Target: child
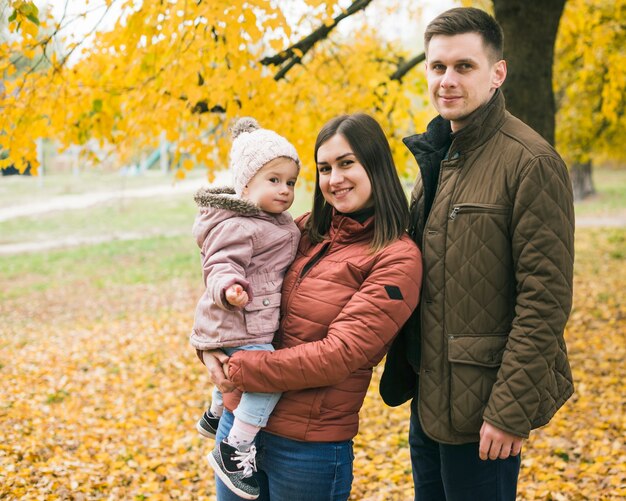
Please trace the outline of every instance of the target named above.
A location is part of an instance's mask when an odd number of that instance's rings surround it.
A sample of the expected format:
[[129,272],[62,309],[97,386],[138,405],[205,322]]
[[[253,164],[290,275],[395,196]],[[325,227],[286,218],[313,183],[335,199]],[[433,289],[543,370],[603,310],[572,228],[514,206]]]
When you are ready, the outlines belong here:
[[[234,173],[234,188],[202,188],[194,198],[200,209],[192,230],[200,249],[206,290],[197,305],[190,343],[199,351],[221,349],[229,356],[239,350],[273,350],[271,343],[279,322],[280,295],[284,274],[295,257],[301,233],[287,211],[294,200],[294,188],[299,171],[300,163],[296,150],[287,140],[274,132],[260,127],[254,118],[241,118],[232,129],[231,168]],[[281,394],[243,393],[238,407],[234,412],[234,424],[227,438],[217,445],[208,458],[217,475],[234,493],[246,499],[257,499],[260,489],[252,474],[255,469],[255,449],[253,441],[260,428],[265,425]],[[223,411],[222,393],[215,387],[210,407],[197,424],[197,429],[203,436],[214,437]]]

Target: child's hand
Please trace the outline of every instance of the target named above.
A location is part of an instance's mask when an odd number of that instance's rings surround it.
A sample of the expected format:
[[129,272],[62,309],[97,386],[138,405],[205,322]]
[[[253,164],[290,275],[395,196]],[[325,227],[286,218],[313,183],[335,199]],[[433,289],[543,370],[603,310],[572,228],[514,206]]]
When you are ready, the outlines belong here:
[[236,307],[241,307],[245,306],[248,302],[249,298],[247,293],[243,289],[243,287],[239,284],[234,284],[226,289],[225,293],[225,297],[228,303]]

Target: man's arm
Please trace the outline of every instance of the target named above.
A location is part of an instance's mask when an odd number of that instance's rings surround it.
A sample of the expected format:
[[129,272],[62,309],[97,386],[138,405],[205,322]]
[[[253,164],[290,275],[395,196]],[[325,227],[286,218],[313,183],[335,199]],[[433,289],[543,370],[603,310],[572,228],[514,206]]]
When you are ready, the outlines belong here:
[[[554,364],[563,339],[563,333],[570,311],[572,302],[574,243],[574,219],[572,189],[565,165],[557,156],[541,156],[532,160],[522,172],[515,198],[511,222],[511,247],[517,291],[516,296],[515,315],[497,378],[483,416],[486,423],[509,435],[520,438],[528,437],[534,421],[538,419],[541,404],[554,386]],[[492,438],[491,427],[487,426],[484,447],[506,447],[510,439]]]

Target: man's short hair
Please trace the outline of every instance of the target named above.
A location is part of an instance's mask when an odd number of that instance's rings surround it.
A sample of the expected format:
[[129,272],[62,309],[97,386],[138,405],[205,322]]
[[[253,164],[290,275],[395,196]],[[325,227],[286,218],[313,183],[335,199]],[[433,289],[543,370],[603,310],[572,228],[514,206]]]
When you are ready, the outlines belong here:
[[433,36],[440,35],[451,36],[468,33],[478,33],[482,38],[486,48],[488,48],[495,62],[503,58],[503,48],[504,44],[502,28],[498,22],[490,15],[484,11],[476,8],[469,7],[467,8],[460,7],[448,10],[444,12],[431,21],[427,27],[424,34],[424,45],[427,53],[429,43]]

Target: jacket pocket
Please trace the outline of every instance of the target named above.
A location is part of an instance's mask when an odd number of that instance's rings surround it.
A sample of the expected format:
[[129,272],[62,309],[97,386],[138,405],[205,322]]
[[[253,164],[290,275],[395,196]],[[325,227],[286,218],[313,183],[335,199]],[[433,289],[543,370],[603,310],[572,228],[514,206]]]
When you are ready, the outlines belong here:
[[247,333],[256,335],[273,333],[278,329],[281,297],[281,293],[275,293],[256,296],[244,307],[244,316],[246,324]]
[[510,207],[503,205],[472,203],[459,203],[453,205],[446,228],[445,271],[446,330],[450,333],[474,333],[488,336],[492,333],[508,332],[513,317],[516,292],[513,257],[511,247],[510,224],[511,211]]
[[478,433],[483,421],[483,411],[488,401],[500,367],[508,336],[505,334],[497,335],[485,336],[449,336],[448,341],[448,360],[450,364],[450,387],[451,417],[452,426],[460,433]]
[[453,205],[453,208],[448,218],[454,221],[459,213],[470,213],[503,214],[505,215],[510,213],[510,208],[506,206],[494,204],[474,203],[459,203]]

